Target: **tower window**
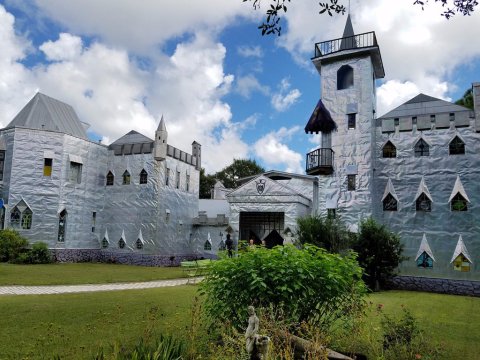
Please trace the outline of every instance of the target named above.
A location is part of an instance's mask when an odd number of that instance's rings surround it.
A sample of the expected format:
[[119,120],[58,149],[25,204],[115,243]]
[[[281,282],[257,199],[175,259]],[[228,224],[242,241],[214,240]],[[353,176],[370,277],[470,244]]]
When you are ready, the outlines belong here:
[[4,150],[0,150],[0,181],[3,181],[4,161],[5,161],[5,152]]
[[386,211],[397,211],[397,205],[398,207],[397,201],[393,195],[389,193],[385,198],[383,201],[383,210]]
[[415,145],[415,155],[416,157],[425,156],[429,156],[429,145],[423,139],[419,139]]
[[417,198],[416,203],[416,211],[420,211],[429,212],[431,211],[431,201],[425,193],[421,193],[419,197]]
[[354,75],[353,68],[348,65],[344,65],[340,67],[340,68],[337,72],[337,90],[340,90],[352,88],[354,84]]
[[351,130],[355,129],[356,127],[356,113],[350,113],[352,114],[347,114],[348,120],[348,129]]
[[52,167],[53,159],[49,158],[44,158],[43,176],[50,177],[51,177],[52,171]]
[[190,188],[190,176],[188,173],[186,176],[186,191],[189,192]]
[[449,120],[451,121],[455,121],[455,113],[449,113]]
[[383,158],[395,158],[396,156],[396,148],[392,142],[390,141],[388,141],[384,146],[382,150],[382,154]]
[[96,212],[93,212],[92,215],[92,232],[95,232],[96,222]]
[[70,175],[69,179],[71,182],[75,182],[79,184],[81,183],[82,169],[82,164],[75,162],[70,162]]
[[179,189],[180,187],[180,171],[177,171],[176,174],[176,188]]
[[122,184],[125,185],[129,185],[130,183],[130,174],[127,170],[123,173],[122,177],[123,181],[122,179]]
[[142,171],[140,173],[140,184],[147,184],[148,180],[148,173],[144,170],[146,169],[142,169]]
[[449,147],[449,154],[452,155],[456,155],[465,154],[465,144],[458,136],[454,136],[456,137],[450,142]]
[[169,186],[169,182],[170,170],[169,168],[166,168],[165,179],[165,185],[168,186]]
[[347,190],[350,191],[355,191],[356,189],[356,175],[347,175]]
[[106,177],[106,186],[113,186],[114,184],[114,176],[112,172],[110,171],[109,171]]
[[66,229],[67,215],[68,215],[66,210],[64,208],[60,214],[59,213],[58,226],[58,232],[57,241],[59,242],[63,242],[65,241]]
[[458,193],[452,198],[451,203],[451,211],[466,211],[468,210],[467,201],[460,193]]

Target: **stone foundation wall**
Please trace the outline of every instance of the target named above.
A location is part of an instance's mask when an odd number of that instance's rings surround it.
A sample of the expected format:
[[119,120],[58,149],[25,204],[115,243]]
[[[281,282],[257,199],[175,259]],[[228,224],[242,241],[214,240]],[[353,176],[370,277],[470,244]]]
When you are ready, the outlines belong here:
[[393,289],[418,291],[433,292],[438,293],[460,295],[464,295],[480,297],[480,281],[458,280],[408,276],[398,276],[393,278],[389,287]]
[[52,255],[57,262],[90,262],[111,263],[159,267],[174,266],[179,266],[181,261],[189,260],[193,260],[199,256],[197,255],[182,255],[178,256],[160,255],[151,255],[132,253],[124,253],[108,251],[97,249],[51,249]]

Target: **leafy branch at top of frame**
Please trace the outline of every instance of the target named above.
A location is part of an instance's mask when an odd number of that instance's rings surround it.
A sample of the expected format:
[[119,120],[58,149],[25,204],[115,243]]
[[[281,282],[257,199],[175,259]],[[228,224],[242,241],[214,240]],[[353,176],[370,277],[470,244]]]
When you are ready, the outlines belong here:
[[[447,8],[440,14],[447,19],[449,19],[457,13],[461,13],[464,16],[470,16],[474,9],[478,4],[478,0],[453,0],[453,7],[450,7],[448,0],[435,0],[435,2],[440,2],[442,6]],[[427,4],[429,0],[415,0],[413,4],[421,6],[423,11],[425,5]]]
[[[261,30],[262,35],[281,35],[282,28],[281,23],[281,12],[286,13],[287,9],[286,2],[290,3],[292,0],[269,0],[269,6],[265,12],[265,17],[263,23],[257,27]],[[338,0],[329,0],[329,2],[319,3],[321,9],[318,14],[328,13],[331,17],[335,13],[345,13],[346,9],[343,5],[338,3]],[[262,0],[241,0],[244,2],[251,1],[254,9],[257,10],[261,8]]]

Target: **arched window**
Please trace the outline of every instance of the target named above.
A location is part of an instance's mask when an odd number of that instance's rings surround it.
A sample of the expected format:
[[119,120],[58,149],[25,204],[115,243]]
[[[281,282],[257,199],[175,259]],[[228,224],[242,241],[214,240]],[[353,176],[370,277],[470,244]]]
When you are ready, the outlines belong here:
[[393,195],[389,193],[384,199],[383,202],[383,210],[386,211],[397,211],[397,201]]
[[419,197],[417,198],[416,203],[416,211],[420,211],[429,212],[431,211],[431,201],[425,193],[421,193]]
[[204,245],[204,250],[207,251],[211,251],[212,247],[212,243],[211,245],[210,241],[206,240],[205,244]]
[[21,221],[21,228],[24,229],[30,229],[32,224],[32,211],[28,208],[27,208],[23,211]]
[[424,252],[416,259],[417,267],[429,268],[433,268],[433,259],[425,252]]
[[126,245],[126,243],[124,239],[122,237],[118,242],[118,246],[120,249],[124,249]]
[[16,207],[13,209],[12,209],[10,217],[10,225],[14,228],[19,228],[20,224],[21,217],[21,213],[19,209]]
[[449,147],[449,154],[452,155],[456,155],[465,154],[465,144],[458,136],[454,136],[456,137],[450,142]]
[[342,65],[337,72],[337,90],[349,89],[349,88],[353,87],[354,83],[354,74],[353,69],[351,66],[347,65]]
[[140,179],[139,183],[142,184],[147,184],[148,180],[148,173],[144,170],[146,169],[142,169],[142,171],[140,173]]
[[460,193],[458,193],[452,198],[451,203],[451,211],[466,211],[468,210],[467,201]]
[[143,241],[142,243],[141,239],[137,239],[136,244],[136,248],[139,250],[143,249]]
[[429,156],[429,146],[424,139],[419,139],[415,145],[415,155],[416,157],[425,156]]
[[388,141],[384,146],[382,150],[383,159],[384,158],[395,158],[396,156],[396,148],[391,141]]
[[106,177],[106,186],[110,186],[114,185],[114,176],[112,172],[110,171],[109,171]]
[[60,212],[59,217],[58,230],[58,234],[57,241],[60,242],[64,242],[65,240],[66,229],[67,219],[67,211],[64,209]]
[[106,249],[107,248],[109,247],[109,241],[105,238],[103,238],[102,241],[102,248]]
[[123,181],[122,182],[123,185],[129,185],[130,183],[130,174],[127,170],[123,173],[122,177]]

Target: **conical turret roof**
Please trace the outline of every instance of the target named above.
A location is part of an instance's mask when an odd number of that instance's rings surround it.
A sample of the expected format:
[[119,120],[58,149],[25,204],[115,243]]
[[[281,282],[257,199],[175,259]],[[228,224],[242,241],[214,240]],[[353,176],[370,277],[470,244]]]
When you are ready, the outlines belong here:
[[337,126],[335,122],[332,118],[330,112],[326,108],[320,98],[305,128],[305,133],[314,133],[318,134],[320,132],[329,133],[337,129]]

